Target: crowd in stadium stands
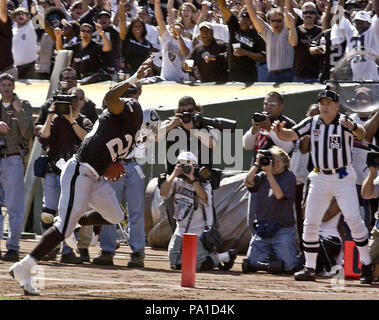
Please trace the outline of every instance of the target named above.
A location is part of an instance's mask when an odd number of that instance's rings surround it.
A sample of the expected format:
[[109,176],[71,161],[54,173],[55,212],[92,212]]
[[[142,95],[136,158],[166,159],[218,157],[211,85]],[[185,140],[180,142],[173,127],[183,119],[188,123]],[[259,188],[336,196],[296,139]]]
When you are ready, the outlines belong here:
[[[351,80],[379,80],[378,70],[375,55],[379,56],[378,0],[308,0],[165,0],[0,0],[0,74],[11,75],[1,78],[0,84],[9,85],[12,93],[16,79],[50,79],[57,54],[61,50],[73,50],[71,65],[62,72],[61,78],[71,90],[78,84],[95,83],[107,80],[119,81],[132,76],[149,56],[154,57],[150,78],[152,82],[171,81],[178,83],[275,82],[325,83],[332,78],[337,62],[355,52],[365,52],[374,57],[373,61],[364,60],[364,54],[351,61]],[[284,99],[278,92],[272,92],[265,97],[263,109],[270,116],[263,121],[254,120],[243,138],[243,148],[255,151],[254,162],[261,149],[270,149],[281,167],[272,170],[276,177],[286,171],[286,181],[281,186],[265,177],[273,174],[258,173],[259,162],[244,183],[252,193],[259,191],[263,197],[269,197],[269,188],[277,190],[277,194],[287,193],[288,217],[277,218],[266,205],[267,212],[252,216],[249,211],[249,226],[260,234],[270,233],[265,241],[253,236],[243,267],[244,273],[260,270],[292,273],[297,272],[304,262],[302,255],[302,193],[309,171],[313,169],[304,140],[293,142],[281,141],[271,128],[273,120],[285,120],[288,128],[294,127],[295,122],[283,115]],[[341,215],[338,206],[332,201],[322,221],[320,237],[321,249],[331,250],[323,254],[324,261],[318,261],[317,273],[330,274],[332,267],[341,263],[341,233],[336,232],[340,225]],[[364,219],[368,230],[374,229],[376,205],[359,198],[365,210]],[[353,161],[360,178],[356,182],[359,191],[367,174],[359,163],[365,161],[366,153],[361,157],[356,150]],[[19,228],[17,237],[10,242],[4,260],[18,261]],[[96,112],[83,92],[73,89],[87,117]],[[45,128],[50,112],[51,102],[40,111],[45,114],[43,120],[35,124],[34,133]],[[287,228],[282,240],[274,244],[273,239],[281,222]],[[355,92],[355,100],[369,100],[370,91],[362,88]],[[30,121],[25,123],[25,132],[19,132],[20,138],[30,139],[32,128]],[[368,118],[368,114],[356,114],[354,120],[362,126]],[[2,104],[8,104],[6,88],[2,88]],[[7,193],[10,187],[1,173],[0,180]],[[264,225],[264,214],[276,222],[272,225]],[[319,114],[318,105],[310,106],[309,113]],[[17,99],[15,111],[17,118],[22,102]],[[193,99],[185,106],[195,110],[196,104]],[[337,247],[326,242],[332,238],[340,243]],[[0,157],[12,159],[13,151],[4,157],[0,149]],[[376,198],[375,192],[365,194],[365,198]],[[378,126],[376,119],[372,131],[374,136]],[[51,216],[47,224],[52,224],[56,205]],[[181,120],[176,119],[173,127],[182,125]],[[296,202],[296,220],[291,210]],[[30,112],[30,106],[26,105],[24,112]],[[10,130],[0,126],[1,133]],[[81,139],[74,126],[73,133]],[[337,102],[332,96],[325,96],[330,100]],[[96,121],[98,115],[93,115],[92,123]],[[279,249],[267,250],[269,245]],[[56,185],[55,172],[51,172]],[[290,241],[294,246],[285,246]],[[254,250],[261,250],[259,256]],[[143,266],[143,258],[138,265]],[[288,169],[295,173],[287,174]],[[285,189],[291,183],[290,190]],[[76,126],[78,121],[71,123]]]

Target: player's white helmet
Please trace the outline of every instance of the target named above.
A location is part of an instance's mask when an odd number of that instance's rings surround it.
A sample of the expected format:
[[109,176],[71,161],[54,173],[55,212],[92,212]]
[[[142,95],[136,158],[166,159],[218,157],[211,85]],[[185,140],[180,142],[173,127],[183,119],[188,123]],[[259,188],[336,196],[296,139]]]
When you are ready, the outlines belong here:
[[143,110],[143,119],[138,140],[145,140],[144,138],[148,137],[153,134],[157,132],[158,127],[158,123],[160,119],[159,115],[158,114],[155,110],[151,109],[147,109]]

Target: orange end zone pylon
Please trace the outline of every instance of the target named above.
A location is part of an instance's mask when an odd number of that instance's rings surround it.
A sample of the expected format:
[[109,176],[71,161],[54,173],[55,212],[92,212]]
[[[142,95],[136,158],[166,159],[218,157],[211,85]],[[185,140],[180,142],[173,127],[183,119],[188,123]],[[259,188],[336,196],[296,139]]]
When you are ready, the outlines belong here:
[[354,241],[345,241],[344,244],[344,270],[345,278],[355,279],[359,279],[361,270],[361,264],[359,256],[359,252]]
[[181,287],[195,287],[196,260],[197,240],[197,234],[187,234],[189,233],[183,235],[182,248],[182,259],[181,276],[182,274],[181,281]]

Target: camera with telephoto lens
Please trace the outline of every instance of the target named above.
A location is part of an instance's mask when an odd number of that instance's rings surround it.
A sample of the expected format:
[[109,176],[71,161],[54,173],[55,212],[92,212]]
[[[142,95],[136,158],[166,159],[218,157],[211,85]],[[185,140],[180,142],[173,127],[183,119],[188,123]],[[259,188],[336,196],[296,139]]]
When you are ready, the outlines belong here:
[[197,112],[198,113],[193,114],[192,118],[194,125],[194,127],[198,129],[205,128],[206,126],[210,126],[216,129],[222,130],[229,129],[233,132],[235,131],[237,121],[229,119],[221,118],[212,118],[204,117],[201,113]]
[[379,167],[379,152],[369,152],[367,155],[366,162],[367,166],[375,167]]
[[266,166],[270,165],[270,162],[273,158],[271,152],[272,151],[266,150],[262,150],[261,153],[263,156],[260,158],[260,162],[261,166]]
[[257,112],[253,114],[252,120],[253,118],[254,122],[260,122],[265,121],[267,117],[268,117],[271,122],[273,122],[273,120],[271,116],[268,112],[264,111],[261,113]]

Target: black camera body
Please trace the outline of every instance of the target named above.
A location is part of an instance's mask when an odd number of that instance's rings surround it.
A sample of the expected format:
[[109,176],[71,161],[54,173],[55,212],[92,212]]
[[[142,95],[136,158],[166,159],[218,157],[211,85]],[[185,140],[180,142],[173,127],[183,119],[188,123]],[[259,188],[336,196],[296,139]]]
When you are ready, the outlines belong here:
[[182,112],[182,115],[180,117],[183,123],[187,123],[186,124],[191,122],[193,118],[192,114],[189,112]]
[[268,117],[272,124],[273,120],[271,116],[272,115],[265,111],[264,111],[261,113],[257,112],[253,114],[252,120],[253,118],[254,122],[260,122],[265,121],[267,117]]
[[379,167],[379,152],[369,152],[367,155],[366,162],[367,166],[375,167]]
[[270,161],[273,159],[271,151],[267,150],[262,150],[261,153],[263,155],[260,159],[260,162],[261,166],[266,166],[270,165]]
[[54,113],[59,115],[60,114],[69,114],[70,112],[70,107],[72,102],[77,101],[77,98],[75,94],[67,95],[69,94],[67,94],[58,93],[52,96],[53,100],[55,103],[55,109]]
[[192,169],[192,166],[187,164],[181,164],[181,168],[185,174],[190,174]]

